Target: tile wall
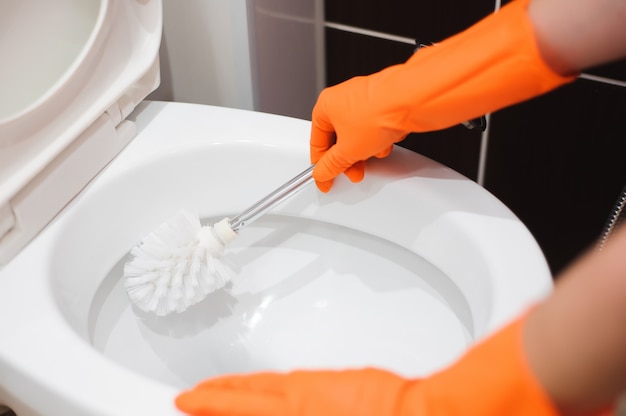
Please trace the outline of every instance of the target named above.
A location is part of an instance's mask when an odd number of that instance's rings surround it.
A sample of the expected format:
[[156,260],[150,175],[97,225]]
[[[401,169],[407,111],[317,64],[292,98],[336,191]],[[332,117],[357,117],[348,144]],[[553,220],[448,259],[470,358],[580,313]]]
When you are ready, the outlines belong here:
[[[545,254],[554,274],[558,274],[570,261],[596,241],[622,188],[626,183],[626,60],[589,70],[573,83],[548,94],[490,115],[488,131],[483,134],[460,126],[433,133],[410,135],[402,145],[444,163],[483,185],[513,210],[532,232]],[[356,75],[369,74],[389,65],[404,62],[413,52],[412,40],[439,41],[464,29],[496,9],[499,3],[492,0],[455,1],[449,0],[425,1],[421,0],[345,0],[325,1],[326,85],[332,85]]]

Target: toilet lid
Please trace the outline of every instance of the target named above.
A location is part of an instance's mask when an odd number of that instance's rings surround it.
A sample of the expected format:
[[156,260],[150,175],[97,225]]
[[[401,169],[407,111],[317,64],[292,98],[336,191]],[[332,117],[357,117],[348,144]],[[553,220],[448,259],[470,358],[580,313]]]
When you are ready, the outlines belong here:
[[134,136],[134,126],[126,117],[159,83],[158,56],[162,23],[161,0],[130,2],[122,0],[5,0],[0,3],[0,27],[4,28],[0,41],[0,56],[4,57],[0,70],[0,211],[0,264],[6,263],[56,215]]

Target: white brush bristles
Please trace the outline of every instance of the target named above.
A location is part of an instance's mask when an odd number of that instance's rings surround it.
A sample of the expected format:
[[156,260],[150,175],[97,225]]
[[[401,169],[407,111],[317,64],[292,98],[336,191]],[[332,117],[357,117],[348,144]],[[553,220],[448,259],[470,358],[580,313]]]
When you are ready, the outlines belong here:
[[197,214],[182,210],[171,220],[162,225],[131,250],[131,258],[124,267],[125,286],[130,299],[141,310],[154,313],[158,316],[164,316],[174,312],[181,312],[204,299],[208,294],[224,286],[232,278],[232,272],[221,260],[226,245],[215,234],[211,226],[202,227]]

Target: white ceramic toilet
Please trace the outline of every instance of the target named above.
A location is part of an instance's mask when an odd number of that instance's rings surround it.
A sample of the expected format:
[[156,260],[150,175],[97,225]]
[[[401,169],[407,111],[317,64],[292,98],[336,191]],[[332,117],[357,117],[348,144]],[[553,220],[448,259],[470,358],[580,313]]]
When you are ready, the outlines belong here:
[[[551,289],[551,277],[542,253],[526,228],[504,205],[475,183],[436,162],[398,147],[389,158],[369,162],[365,181],[355,185],[340,177],[330,193],[322,194],[312,185],[281,207],[242,230],[239,237],[227,248],[224,260],[237,271],[232,283],[183,313],[157,318],[131,306],[122,285],[122,267],[132,246],[183,207],[197,211],[206,224],[235,215],[307,167],[309,122],[279,116],[210,106],[142,101],[158,82],[157,58],[161,20],[160,1],[58,1],[13,0],[1,4],[0,25],[20,19],[16,34],[30,54],[21,54],[0,38],[0,53],[25,59],[0,68],[0,83],[21,99],[0,106],[0,372],[0,402],[21,415],[177,415],[173,400],[179,390],[214,375],[252,371],[377,366],[408,376],[422,376],[448,365],[472,343],[499,327]],[[25,70],[52,49],[67,54],[66,64],[45,76]],[[61,47],[43,36],[61,27],[75,44]],[[14,86],[5,80],[8,74],[24,78]]]

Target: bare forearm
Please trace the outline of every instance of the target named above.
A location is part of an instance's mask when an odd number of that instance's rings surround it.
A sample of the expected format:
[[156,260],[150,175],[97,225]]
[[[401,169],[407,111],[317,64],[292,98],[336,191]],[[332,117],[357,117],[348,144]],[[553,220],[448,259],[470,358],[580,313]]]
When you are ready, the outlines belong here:
[[[626,226],[613,237],[602,252],[591,251],[572,266],[558,280],[554,294],[530,313],[524,328],[524,343],[530,367],[561,412],[566,415],[586,415],[607,405],[626,389]],[[532,0],[527,11],[533,25],[539,50],[545,62],[556,72],[562,75],[575,74],[590,67],[626,57],[626,0]]]
[[557,72],[563,75],[574,74],[587,68],[621,58],[626,56],[626,0],[533,0],[529,6],[528,12],[535,29],[541,54],[548,64]]
[[591,252],[571,267],[559,278],[553,295],[531,313],[525,327],[525,345],[531,367],[550,395],[564,414],[577,415],[607,403],[622,391],[626,390],[626,227],[617,233],[602,252]]

